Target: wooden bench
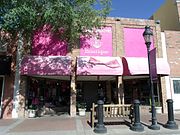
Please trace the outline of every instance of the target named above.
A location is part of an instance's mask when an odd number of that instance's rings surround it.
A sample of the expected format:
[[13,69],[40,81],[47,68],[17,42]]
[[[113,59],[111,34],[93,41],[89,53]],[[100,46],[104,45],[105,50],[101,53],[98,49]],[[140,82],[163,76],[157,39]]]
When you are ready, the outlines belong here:
[[[117,118],[122,117],[120,118],[128,117],[130,116],[131,104],[122,104],[124,105],[120,104],[105,104],[104,106],[103,104],[104,116],[106,118]],[[94,103],[92,104],[91,113],[91,126],[94,128],[95,119],[97,118],[96,110],[97,106],[98,105]]]

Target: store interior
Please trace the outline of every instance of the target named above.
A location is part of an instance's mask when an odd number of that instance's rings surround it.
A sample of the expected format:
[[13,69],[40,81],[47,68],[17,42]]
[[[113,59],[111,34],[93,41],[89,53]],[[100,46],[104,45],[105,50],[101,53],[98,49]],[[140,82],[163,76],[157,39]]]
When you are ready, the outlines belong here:
[[[145,105],[147,106],[151,105],[151,92],[150,88],[149,79],[147,78],[138,78],[136,79],[126,79],[122,82],[124,82],[124,100],[125,104],[133,104],[133,102],[136,98],[137,99],[139,100],[141,105]],[[161,103],[160,92],[159,90],[160,84],[156,83],[154,83],[154,89],[155,103],[160,105]]]
[[56,79],[43,78],[39,78],[31,77],[33,78],[30,78],[28,85],[29,84],[26,97],[27,97],[27,103],[28,109],[35,109],[37,113],[37,116],[52,115],[58,115],[65,114],[65,113],[69,114],[70,100],[70,81],[64,81]]

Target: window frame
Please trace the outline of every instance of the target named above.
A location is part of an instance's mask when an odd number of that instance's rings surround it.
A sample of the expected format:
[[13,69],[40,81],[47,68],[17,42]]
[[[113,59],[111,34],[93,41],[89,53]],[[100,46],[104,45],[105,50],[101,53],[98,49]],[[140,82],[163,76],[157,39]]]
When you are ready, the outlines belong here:
[[174,83],[174,81],[180,81],[180,77],[176,78],[171,78],[172,89],[174,94],[180,94],[180,90],[179,93],[175,92]]

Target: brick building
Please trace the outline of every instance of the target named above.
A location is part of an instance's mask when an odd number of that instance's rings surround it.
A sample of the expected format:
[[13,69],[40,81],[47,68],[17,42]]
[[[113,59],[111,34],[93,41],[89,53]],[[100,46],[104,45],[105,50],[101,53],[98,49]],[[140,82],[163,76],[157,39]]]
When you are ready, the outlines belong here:
[[[152,19],[156,20],[160,20],[160,24],[162,32],[162,40],[164,48],[164,56],[167,57],[169,63],[171,68],[170,77],[166,77],[167,89],[167,98],[172,98],[174,101],[174,108],[177,112],[180,108],[180,104],[179,106],[180,98],[180,1],[178,0],[166,0],[166,2],[161,6],[157,12],[153,14]],[[170,84],[169,86],[167,85]]]
[[[151,49],[156,47],[157,69],[158,78],[154,88],[155,90],[156,102],[162,106],[164,113],[166,110],[166,93],[167,89],[166,78],[170,72],[168,63],[163,54],[163,48],[161,40],[161,32],[160,25],[153,20],[118,18],[108,18],[106,21],[106,26],[96,31],[102,36],[100,38],[93,37],[89,39],[81,36],[80,41],[72,52],[69,52],[66,43],[62,42],[55,36],[47,31],[48,26],[39,29],[35,35],[32,46],[31,53],[24,56],[21,65],[21,80],[20,91],[15,104],[16,107],[17,117],[28,117],[28,110],[38,108],[40,115],[68,113],[72,116],[75,116],[77,112],[77,102],[85,102],[87,107],[87,111],[89,111],[93,102],[97,102],[98,96],[103,93],[104,100],[106,104],[131,104],[135,98],[140,100],[143,112],[145,111],[149,111],[150,101],[150,87],[148,82],[149,78],[147,55],[147,49],[142,34],[146,25],[149,25],[153,31],[153,39]],[[4,109],[3,117],[6,118],[11,117],[12,103]],[[6,98],[4,94],[4,99]]]
[[[6,42],[9,36],[3,32],[1,30],[0,35],[1,38],[0,43],[0,117],[9,117],[11,118],[12,107],[13,91],[14,78],[13,61],[14,61],[12,55],[13,53],[14,55],[13,49],[14,51],[13,45],[11,48],[8,46],[7,46]],[[6,41],[4,38],[5,39],[4,37],[6,37]]]

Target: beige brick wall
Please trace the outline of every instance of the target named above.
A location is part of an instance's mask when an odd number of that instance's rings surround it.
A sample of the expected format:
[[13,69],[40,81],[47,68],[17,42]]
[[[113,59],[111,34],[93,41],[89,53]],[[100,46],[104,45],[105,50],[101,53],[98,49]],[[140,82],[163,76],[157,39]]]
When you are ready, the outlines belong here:
[[[113,49],[113,56],[123,56],[124,54],[124,45],[123,47],[124,41],[124,36],[123,29],[124,27],[135,28],[145,28],[146,25],[149,25],[152,29],[153,27],[153,31],[154,37],[153,35],[155,46],[156,48],[157,46],[157,57],[162,57],[162,53],[161,40],[160,31],[161,33],[160,25],[155,23],[154,20],[137,19],[123,18],[115,18],[109,17],[105,22],[107,26],[112,26],[112,33],[113,41],[112,39]],[[70,53],[67,55],[70,55],[74,57],[79,56],[80,52],[79,48],[79,44],[78,47],[75,49]]]
[[[157,57],[162,57],[162,53],[161,40],[160,31],[161,33],[160,25],[155,23],[154,20],[137,19],[123,18],[109,18],[109,20],[107,22],[112,24],[113,27],[115,24],[115,32],[112,33],[117,35],[113,36],[113,48],[116,43],[116,50],[115,54],[114,52],[112,53],[117,55],[116,56],[124,56],[124,36],[123,29],[124,27],[135,28],[145,28],[146,25],[149,25],[153,30],[153,34],[154,34],[153,38],[154,38],[155,47],[157,47]],[[112,55],[114,56],[116,55]]]
[[180,31],[165,31],[165,35],[166,39],[167,50],[168,62],[169,62],[171,71],[170,74],[171,77],[179,77],[180,75]]

